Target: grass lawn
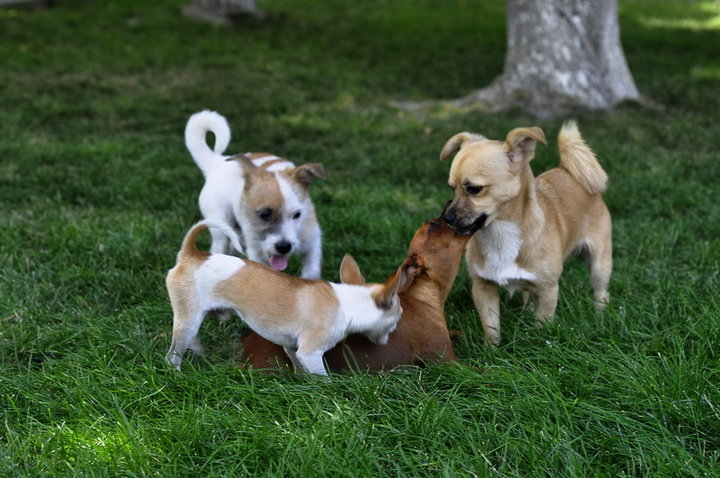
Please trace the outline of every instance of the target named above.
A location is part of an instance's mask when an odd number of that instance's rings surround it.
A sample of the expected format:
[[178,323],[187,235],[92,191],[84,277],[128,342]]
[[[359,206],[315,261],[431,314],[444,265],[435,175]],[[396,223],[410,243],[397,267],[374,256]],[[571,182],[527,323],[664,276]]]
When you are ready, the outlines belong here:
[[227,116],[234,134],[229,151],[270,151],[298,162],[323,162],[329,179],[313,184],[312,194],[325,235],[324,277],[334,281],[343,252],[353,253],[369,280],[383,280],[400,262],[415,228],[438,213],[451,194],[446,185],[448,166],[437,157],[449,136],[467,129],[500,139],[514,126],[542,126],[551,144],[539,147],[533,167],[537,173],[558,163],[555,141],[562,119],[538,122],[516,111],[500,114],[442,109],[422,115],[392,109],[390,101],[457,97],[488,83],[502,71],[504,52],[504,1],[372,0],[260,0],[268,19],[229,27],[210,26],[180,16],[181,0],[107,2],[66,1],[49,10],[0,9],[0,476],[186,476],[720,476],[720,154],[720,6],[717,2],[631,0],[620,2],[623,46],[639,89],[658,106],[621,105],[613,115],[578,113],[579,127],[611,177],[606,199],[614,220],[614,265],[610,308],[601,316],[594,312],[585,265],[576,260],[567,263],[555,325],[539,331],[516,297],[503,296],[503,344],[486,349],[464,269],[446,305],[449,325],[466,333],[455,349],[466,365],[437,366],[380,375],[348,374],[323,382],[288,373],[270,376],[236,367],[242,323],[207,320],[201,332],[207,354],[186,361],[182,374],[169,369],[162,360],[170,342],[171,312],[163,281],[186,230],[199,216],[196,199],[204,180],[183,145],[183,130],[190,113],[212,108]]

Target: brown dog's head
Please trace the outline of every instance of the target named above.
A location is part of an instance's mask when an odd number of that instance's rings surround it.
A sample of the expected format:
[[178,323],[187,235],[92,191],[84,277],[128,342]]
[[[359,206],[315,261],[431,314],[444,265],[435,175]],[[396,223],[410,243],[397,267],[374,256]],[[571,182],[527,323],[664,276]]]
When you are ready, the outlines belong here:
[[409,246],[408,255],[417,258],[418,265],[427,270],[436,270],[444,268],[449,263],[453,263],[460,258],[470,236],[457,234],[444,219],[445,210],[442,215],[436,219],[426,221],[416,232]]
[[[415,233],[408,249],[408,254],[401,268],[407,269],[408,279],[399,290],[400,296],[411,288],[415,277],[424,274],[430,277],[434,282],[451,285],[456,275],[461,260],[462,254],[471,234],[460,234],[455,232],[444,219],[446,211],[444,210],[439,217],[425,222]],[[361,285],[367,283],[357,267],[341,267],[340,278],[342,283]],[[352,258],[347,255],[343,263]]]
[[465,247],[470,237],[476,230],[476,226],[471,227],[468,234],[460,234],[455,232],[444,218],[448,210],[443,210],[440,217],[425,222],[416,232],[410,244],[408,251],[408,258],[418,267],[419,271],[447,292],[451,287],[457,273]]
[[501,207],[506,203],[519,195],[523,188],[523,171],[529,171],[529,162],[534,156],[536,141],[546,144],[543,132],[539,127],[515,128],[509,133],[504,141],[489,140],[483,136],[465,132],[457,134],[448,140],[439,156],[442,161],[457,153],[451,165],[448,184],[454,191],[454,198],[446,208],[444,218],[452,228],[460,234],[472,234],[477,230],[489,224],[498,217]]

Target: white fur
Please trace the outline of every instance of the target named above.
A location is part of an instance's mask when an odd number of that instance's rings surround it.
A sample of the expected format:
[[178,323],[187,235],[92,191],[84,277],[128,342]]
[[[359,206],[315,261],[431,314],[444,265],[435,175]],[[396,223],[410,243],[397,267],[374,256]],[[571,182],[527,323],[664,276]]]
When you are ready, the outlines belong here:
[[[310,214],[314,215],[314,208],[309,198],[302,202],[287,181],[278,180],[285,202],[285,214],[277,231],[267,235],[255,230],[251,221],[245,215],[241,207],[245,182],[244,172],[238,161],[226,161],[230,157],[223,154],[230,141],[230,129],[224,117],[214,111],[202,111],[190,116],[185,131],[185,143],[193,158],[207,179],[199,197],[199,206],[202,214],[207,220],[228,224],[237,224],[241,229],[247,255],[250,259],[267,265],[271,255],[277,255],[276,245],[286,240],[293,247],[288,254],[300,253],[304,256],[301,277],[315,279],[320,278],[322,254],[322,237],[317,221],[305,221]],[[224,254],[232,252],[227,236],[217,229],[211,229],[212,241],[211,252]],[[296,167],[292,162],[285,160],[269,166],[268,172],[276,172]],[[257,166],[279,158],[273,154],[255,159],[253,163]],[[213,150],[208,146],[206,139],[207,133],[213,133],[216,139]],[[292,214],[299,210],[302,215],[300,220],[293,219]]]
[[218,232],[222,232],[230,242],[235,249],[242,254],[244,254],[244,250],[240,242],[240,239],[237,234],[236,231],[225,222],[219,221],[208,220],[206,219],[197,224],[203,224],[207,226],[211,231],[216,230],[220,230]]
[[[229,143],[230,139],[230,130],[226,119],[221,115],[212,111],[202,111],[191,116],[186,126],[185,133],[185,139],[186,147],[193,153],[193,157],[201,170],[206,176],[208,170],[215,168],[217,163],[226,159],[222,155]],[[215,137],[215,146],[211,151],[206,142],[206,136],[208,132],[212,132]]]
[[303,203],[291,184],[285,179],[276,174],[275,175],[277,179],[280,191],[284,198],[287,212],[290,217],[296,211],[301,211],[305,208]]
[[[275,176],[285,205],[282,217],[278,228],[275,232],[267,234],[262,240],[258,247],[268,255],[273,254],[276,244],[281,241],[286,241],[290,243],[293,251],[300,249],[300,253],[305,249],[301,247],[301,238],[300,234],[303,228],[303,224],[308,215],[308,211],[306,206],[294,190],[289,182],[275,172]],[[296,212],[300,212],[301,216],[297,219],[292,218]]]
[[196,286],[197,296],[199,300],[201,308],[209,310],[221,307],[226,307],[226,300],[217,300],[212,292],[216,285],[221,282],[230,278],[246,265],[242,259],[236,257],[218,254],[212,254],[194,273],[194,279]]
[[502,286],[509,286],[514,281],[524,280],[531,281],[537,279],[535,274],[519,267],[515,261],[522,245],[521,231],[518,225],[509,221],[496,220],[476,233],[473,239],[480,246],[485,258],[485,262],[482,268],[473,264],[475,274],[484,279],[495,282]]
[[[306,278],[318,278],[321,276],[322,248],[322,235],[319,227],[308,227],[303,225],[301,229],[302,233],[298,252],[304,255],[304,259],[301,273],[301,277]],[[308,215],[304,213],[302,220],[307,220]]]
[[373,342],[380,345],[385,345],[389,338],[389,334],[396,330],[397,320],[389,320],[395,313],[402,314],[402,308],[397,299],[391,310],[392,314],[388,315],[388,311],[382,310],[376,306],[372,298],[372,289],[364,286],[331,283],[340,303],[343,321],[339,326],[345,328],[345,334],[366,330],[374,323],[375,332],[365,335]]

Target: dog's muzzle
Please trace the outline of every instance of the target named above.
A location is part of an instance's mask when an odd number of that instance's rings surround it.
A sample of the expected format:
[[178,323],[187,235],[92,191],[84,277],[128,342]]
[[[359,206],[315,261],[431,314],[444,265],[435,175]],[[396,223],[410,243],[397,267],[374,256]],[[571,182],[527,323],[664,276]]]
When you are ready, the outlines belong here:
[[283,255],[287,254],[291,251],[292,247],[292,245],[289,241],[283,240],[281,241],[280,241],[275,244],[275,248],[278,253],[278,254]]
[[456,234],[463,235],[471,235],[484,226],[488,217],[487,214],[482,214],[472,222],[467,224],[462,224],[456,213],[452,210],[447,210],[444,216],[445,222],[454,230]]

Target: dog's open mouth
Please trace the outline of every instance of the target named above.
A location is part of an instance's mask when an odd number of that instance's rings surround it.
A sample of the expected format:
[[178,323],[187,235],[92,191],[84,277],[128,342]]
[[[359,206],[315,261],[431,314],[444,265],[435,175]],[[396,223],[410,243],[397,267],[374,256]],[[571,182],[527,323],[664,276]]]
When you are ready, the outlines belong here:
[[484,226],[488,216],[487,214],[481,214],[476,220],[469,224],[461,225],[456,222],[455,224],[451,224],[451,228],[459,235],[471,235],[473,234]]
[[269,264],[274,270],[282,271],[286,269],[288,265],[288,255],[270,255],[269,260]]

